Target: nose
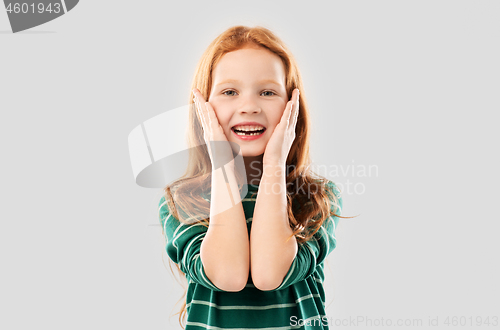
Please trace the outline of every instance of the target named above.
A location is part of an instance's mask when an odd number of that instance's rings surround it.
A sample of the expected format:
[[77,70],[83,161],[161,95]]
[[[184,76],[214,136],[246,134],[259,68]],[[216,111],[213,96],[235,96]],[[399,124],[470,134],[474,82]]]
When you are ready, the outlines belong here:
[[261,112],[262,110],[258,101],[258,98],[252,95],[243,95],[241,96],[240,97],[240,101],[238,107],[238,112],[243,113],[254,113],[256,114]]

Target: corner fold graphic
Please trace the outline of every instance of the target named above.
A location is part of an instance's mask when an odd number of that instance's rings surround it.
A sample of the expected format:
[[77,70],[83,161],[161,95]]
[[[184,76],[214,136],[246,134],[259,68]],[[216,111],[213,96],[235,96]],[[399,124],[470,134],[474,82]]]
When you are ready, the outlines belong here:
[[61,0],[65,2],[66,6],[66,8],[67,12],[74,8],[77,4],[80,1],[78,0]]
[[21,2],[14,0],[4,0],[4,3],[10,23],[13,33],[19,32],[25,30],[38,26],[57,18],[63,15],[73,8],[78,4],[79,0],[24,0]]

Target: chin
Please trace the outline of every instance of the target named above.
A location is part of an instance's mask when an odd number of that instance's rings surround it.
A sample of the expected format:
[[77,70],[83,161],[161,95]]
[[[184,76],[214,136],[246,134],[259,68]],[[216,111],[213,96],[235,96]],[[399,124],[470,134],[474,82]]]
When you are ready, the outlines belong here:
[[258,157],[263,155],[263,153],[255,153],[245,154],[244,152],[243,157]]
[[245,149],[246,148],[242,148],[242,156],[245,157],[254,157],[261,156],[264,154],[264,150],[259,150],[253,149],[253,150],[249,148]]
[[240,141],[232,141],[231,139],[232,148],[235,155],[236,155],[237,150],[235,150],[235,145],[233,145],[233,143],[237,145],[238,145],[243,157],[254,157],[258,156],[263,155],[265,151],[265,147],[255,145],[251,146],[247,145],[242,145]]

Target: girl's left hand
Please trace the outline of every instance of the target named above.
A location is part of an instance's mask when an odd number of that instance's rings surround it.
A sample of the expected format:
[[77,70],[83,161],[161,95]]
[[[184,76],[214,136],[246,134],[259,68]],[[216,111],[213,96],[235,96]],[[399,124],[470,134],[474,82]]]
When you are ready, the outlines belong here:
[[296,135],[295,131],[299,110],[299,89],[294,89],[291,100],[287,102],[285,109],[279,124],[275,128],[270,139],[267,144],[263,158],[263,164],[268,165],[281,165],[285,166],[288,155]]

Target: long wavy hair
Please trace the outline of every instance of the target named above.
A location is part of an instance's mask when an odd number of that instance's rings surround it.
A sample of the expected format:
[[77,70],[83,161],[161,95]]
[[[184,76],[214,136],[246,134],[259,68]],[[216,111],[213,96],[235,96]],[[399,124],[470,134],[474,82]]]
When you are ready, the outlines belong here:
[[[309,150],[310,138],[310,113],[298,66],[291,52],[279,38],[267,28],[260,27],[233,26],[225,31],[212,41],[203,54],[197,66],[192,83],[191,90],[197,88],[207,101],[212,87],[212,73],[216,65],[225,54],[250,46],[257,46],[268,50],[280,57],[285,69],[285,81],[288,100],[296,87],[300,90],[299,111],[296,127],[296,137],[289,152],[286,163],[286,175],[289,224],[298,243],[302,243],[308,240],[319,230],[325,219],[333,215],[340,217],[336,196],[326,184],[328,180],[314,173],[311,169],[311,162]],[[202,126],[193,105],[193,95],[190,91],[188,102],[190,104],[188,117],[187,143],[189,147],[189,161],[186,171],[182,177],[166,186],[163,191],[167,203],[172,215],[182,222],[186,222],[196,214],[210,214],[210,203],[201,196],[210,191],[212,166],[208,151],[204,140]],[[185,298],[179,314],[179,323],[183,329],[187,313]],[[208,227],[209,217],[196,222]],[[180,276],[185,280],[185,275],[175,263]],[[307,186],[306,191],[297,188]],[[178,207],[186,214],[179,212]],[[182,298],[186,295],[186,290]]]

